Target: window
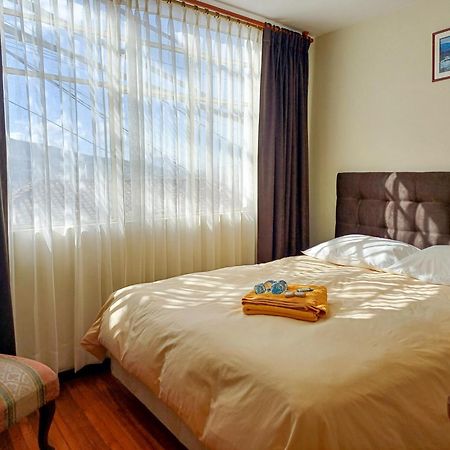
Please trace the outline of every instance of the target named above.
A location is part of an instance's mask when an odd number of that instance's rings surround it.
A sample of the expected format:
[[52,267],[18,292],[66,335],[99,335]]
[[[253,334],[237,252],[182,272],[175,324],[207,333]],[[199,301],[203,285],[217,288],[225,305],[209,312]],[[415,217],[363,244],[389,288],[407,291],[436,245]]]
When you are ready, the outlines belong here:
[[256,187],[255,167],[258,129],[261,31],[188,8],[155,0],[126,2],[110,0],[4,0],[0,5],[0,26],[4,67],[7,128],[10,225],[10,250],[17,351],[58,369],[79,368],[92,360],[77,344],[111,291],[130,284],[170,277],[183,273],[254,262],[256,230]]

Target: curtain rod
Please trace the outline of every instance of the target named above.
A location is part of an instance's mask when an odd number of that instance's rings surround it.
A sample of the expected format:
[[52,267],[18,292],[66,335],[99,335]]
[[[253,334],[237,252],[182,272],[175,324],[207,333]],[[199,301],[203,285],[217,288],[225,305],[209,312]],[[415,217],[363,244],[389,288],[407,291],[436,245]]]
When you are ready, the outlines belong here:
[[[166,1],[180,4],[184,7],[190,7],[202,9],[207,13],[212,12],[225,17],[229,19],[232,19],[260,29],[263,29],[268,26],[273,28],[275,30],[282,30],[282,28],[275,26],[271,26],[266,23],[234,12],[199,0],[164,0]],[[301,33],[304,36],[309,38],[312,43],[313,39],[309,35],[309,31],[305,31]]]

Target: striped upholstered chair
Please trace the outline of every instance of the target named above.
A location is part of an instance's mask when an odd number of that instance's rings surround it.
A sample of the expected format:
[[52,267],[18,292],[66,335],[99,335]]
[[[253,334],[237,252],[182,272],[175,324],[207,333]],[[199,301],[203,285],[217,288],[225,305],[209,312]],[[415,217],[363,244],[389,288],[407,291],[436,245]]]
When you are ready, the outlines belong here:
[[55,410],[55,400],[59,393],[59,383],[57,375],[48,367],[38,362],[24,358],[0,354],[0,433],[8,428],[22,418],[39,409],[39,420],[38,441],[40,450],[48,450],[53,448],[48,443],[48,434]]

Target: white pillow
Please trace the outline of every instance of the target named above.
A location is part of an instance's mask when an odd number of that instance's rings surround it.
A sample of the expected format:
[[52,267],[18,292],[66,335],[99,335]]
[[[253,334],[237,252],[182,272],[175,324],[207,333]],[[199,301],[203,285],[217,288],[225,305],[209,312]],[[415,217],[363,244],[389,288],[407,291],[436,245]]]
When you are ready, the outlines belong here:
[[441,284],[450,285],[450,245],[436,245],[422,250],[402,260],[387,269],[389,272],[407,275],[420,280],[435,284]]
[[340,237],[331,240],[317,245],[303,252],[306,255],[337,264],[367,268],[380,270],[384,270],[397,263],[401,260],[420,251],[419,249],[413,246],[399,241],[369,236],[353,234]]

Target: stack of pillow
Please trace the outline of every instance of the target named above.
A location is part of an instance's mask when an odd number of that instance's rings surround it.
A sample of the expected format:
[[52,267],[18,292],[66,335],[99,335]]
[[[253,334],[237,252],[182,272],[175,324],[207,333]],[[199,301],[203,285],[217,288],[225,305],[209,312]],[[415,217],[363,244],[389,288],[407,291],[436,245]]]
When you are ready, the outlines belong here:
[[450,245],[437,245],[421,250],[414,246],[394,240],[354,234],[339,237],[315,246],[303,252],[306,255],[337,264],[359,267],[393,273],[406,275],[429,283],[450,285]]

